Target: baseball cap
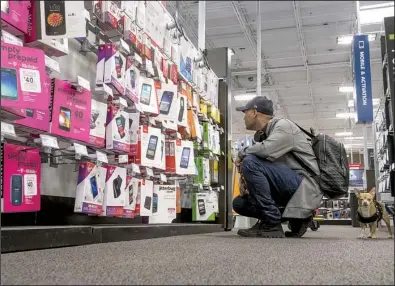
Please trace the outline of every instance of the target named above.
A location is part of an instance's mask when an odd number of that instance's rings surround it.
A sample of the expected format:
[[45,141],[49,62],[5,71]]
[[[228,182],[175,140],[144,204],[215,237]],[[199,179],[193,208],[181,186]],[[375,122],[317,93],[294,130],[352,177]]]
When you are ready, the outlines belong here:
[[259,112],[268,115],[273,116],[273,102],[269,99],[264,96],[257,96],[247,102],[245,106],[237,107],[236,106],[236,111],[240,111],[244,112],[250,109],[254,109]]

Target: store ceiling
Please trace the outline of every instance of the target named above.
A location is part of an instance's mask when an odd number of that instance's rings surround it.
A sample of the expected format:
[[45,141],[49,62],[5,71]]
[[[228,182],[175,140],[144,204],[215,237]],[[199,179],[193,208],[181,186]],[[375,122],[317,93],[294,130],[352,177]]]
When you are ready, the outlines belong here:
[[[321,132],[333,135],[337,132],[350,131],[350,125],[354,136],[359,137],[363,136],[362,128],[348,120],[336,118],[336,113],[347,112],[348,99],[352,99],[352,95],[339,92],[338,87],[342,85],[352,85],[351,45],[337,45],[337,36],[350,35],[356,30],[356,1],[261,1],[262,53],[263,66],[267,68],[269,77],[262,76],[262,93],[269,96],[276,102],[276,114],[293,120],[305,127],[315,127]],[[256,91],[256,58],[252,46],[256,51],[256,17],[257,5],[256,1],[206,1],[206,48],[228,47],[236,51],[232,61],[233,89],[232,95]],[[190,39],[197,45],[198,23],[198,1],[179,1],[179,11],[180,19]],[[375,41],[370,42],[373,96],[379,98],[382,94],[382,82],[379,35]],[[246,134],[242,114],[234,112],[232,116],[232,132],[234,141]],[[362,32],[373,32],[382,30],[380,24],[362,25]],[[388,1],[361,1],[360,6],[390,2]],[[174,12],[175,1],[167,1],[170,12]],[[246,102],[233,100],[234,107]],[[309,73],[309,83],[307,82],[306,63]],[[251,33],[252,45],[248,39],[248,33]]]

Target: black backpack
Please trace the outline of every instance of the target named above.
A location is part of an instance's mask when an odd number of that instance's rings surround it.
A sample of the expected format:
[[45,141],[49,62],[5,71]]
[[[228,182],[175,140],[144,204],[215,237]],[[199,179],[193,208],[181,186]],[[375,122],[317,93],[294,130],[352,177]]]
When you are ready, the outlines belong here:
[[[331,199],[335,199],[344,196],[348,195],[349,181],[349,168],[347,154],[343,144],[337,141],[333,138],[324,134],[319,134],[315,135],[313,129],[310,133],[295,123],[300,129],[303,132],[310,138],[312,147],[315,154],[320,172],[320,176],[314,175],[314,176],[322,192]],[[297,156],[294,156],[302,166],[304,166],[307,172],[309,170]]]

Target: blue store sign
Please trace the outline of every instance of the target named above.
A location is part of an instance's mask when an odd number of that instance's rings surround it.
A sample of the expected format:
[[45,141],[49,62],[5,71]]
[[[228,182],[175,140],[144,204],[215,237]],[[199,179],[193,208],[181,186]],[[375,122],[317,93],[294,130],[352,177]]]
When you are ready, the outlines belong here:
[[373,120],[373,112],[372,89],[371,75],[370,58],[368,35],[358,35],[354,36],[353,45],[353,55],[354,85],[354,102],[357,114],[356,123],[371,123]]

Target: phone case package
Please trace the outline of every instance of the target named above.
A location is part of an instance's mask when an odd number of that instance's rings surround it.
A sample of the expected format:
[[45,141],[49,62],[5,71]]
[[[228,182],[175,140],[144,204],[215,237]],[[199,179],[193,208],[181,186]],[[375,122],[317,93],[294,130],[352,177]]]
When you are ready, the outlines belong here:
[[142,179],[141,182],[140,203],[140,216],[150,216],[152,215],[153,203],[153,197],[154,185],[153,181],[144,179]]
[[187,112],[188,108],[187,103],[187,98],[186,96],[179,93],[178,92],[178,96],[177,105],[178,106],[177,113],[177,124],[180,126],[186,127],[188,126],[187,117]]
[[148,113],[154,115],[158,115],[159,112],[158,99],[157,93],[154,80],[153,79],[140,76],[139,83],[139,89],[138,87],[139,95],[139,99],[140,105],[139,105],[142,112]]
[[140,78],[140,72],[134,64],[134,62],[131,56],[126,57],[126,68],[124,81],[125,91],[124,97],[132,101],[137,105],[139,104],[138,87],[138,82]]
[[165,156],[165,152],[161,149],[163,136],[162,136],[161,129],[148,126],[144,125],[145,126],[140,126],[140,138],[138,144],[136,158],[136,163],[146,167],[156,168],[160,168],[161,162]]
[[129,113],[122,110],[119,107],[109,104],[107,108],[106,133],[106,149],[121,153],[129,153],[130,149],[130,134],[129,130],[130,124],[129,117]]
[[158,97],[160,100],[159,107],[159,111],[158,120],[164,120],[177,121],[177,115],[178,107],[177,102],[178,104],[178,99],[177,86],[171,83],[167,84],[163,83],[161,83],[161,87],[158,91],[159,95]]
[[127,176],[126,179],[125,205],[123,209],[123,217],[126,218],[134,218],[135,216],[136,205],[137,195],[139,191],[139,188],[141,188],[141,183],[140,179],[134,178],[130,176]]
[[30,1],[32,5],[30,6],[29,13],[29,27],[28,31],[25,35],[25,42],[27,43],[39,40],[48,40],[70,38],[86,37],[86,20],[84,14],[84,1]]
[[152,216],[149,217],[149,224],[163,224],[172,223],[175,218],[176,220],[176,209],[177,205],[176,198],[177,200],[176,191],[176,185],[154,185],[153,199]]
[[3,166],[2,183],[2,197],[1,201],[2,207],[1,206],[2,212],[8,213],[11,212],[34,212],[40,210],[40,191],[41,169],[41,159],[38,148],[27,148],[26,146],[22,146],[4,143],[3,150],[4,153],[2,162]]
[[102,148],[106,147],[105,146],[105,140],[106,122],[107,104],[93,99],[91,101],[90,128],[89,139],[89,144]]
[[90,120],[89,120],[91,112],[91,93],[88,89],[83,89],[79,91],[75,90],[70,82],[63,81],[59,79],[52,79],[52,104],[51,108],[50,131],[52,134],[84,142],[89,142]]
[[218,211],[218,193],[211,191],[213,192],[209,192],[193,193],[192,196],[192,221],[215,221],[216,215]]
[[107,169],[104,167],[100,167],[94,163],[90,162],[81,162],[79,165],[78,178],[74,210],[75,212],[96,215],[101,215],[102,210]]
[[104,83],[109,86],[112,90],[114,95],[124,95],[125,91],[124,81],[125,77],[126,58],[118,49],[116,44],[112,43],[113,44],[106,44],[106,59],[104,67]]
[[1,0],[1,17],[2,29],[16,36],[22,35],[22,34],[27,32],[28,28],[28,17],[29,11],[30,1],[17,1],[7,0],[5,1]]
[[103,205],[102,212],[102,216],[119,217],[123,217],[123,209],[125,205],[125,193],[127,170],[124,168],[119,167],[110,165],[106,165],[107,172],[106,173],[106,181],[105,185]]
[[44,110],[48,108],[49,104],[49,98],[48,89],[45,84],[46,83],[45,79],[46,75],[45,68],[45,56],[43,50],[18,46],[1,42],[1,107],[23,108],[27,108]]

